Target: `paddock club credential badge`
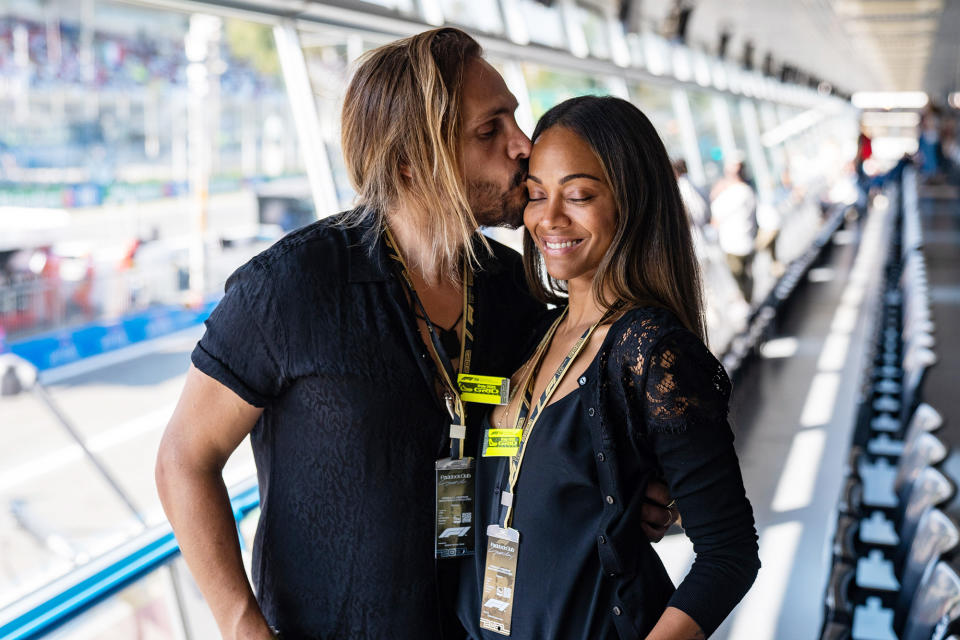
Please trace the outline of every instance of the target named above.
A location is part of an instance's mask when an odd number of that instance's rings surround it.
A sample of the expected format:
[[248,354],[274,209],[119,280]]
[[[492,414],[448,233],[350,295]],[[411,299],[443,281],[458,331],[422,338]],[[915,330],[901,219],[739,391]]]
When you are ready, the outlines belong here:
[[515,586],[519,540],[519,532],[511,528],[504,528],[497,525],[490,525],[487,530],[488,543],[486,554],[481,600],[480,627],[506,636],[510,635]]
[[436,522],[435,555],[438,558],[473,555],[475,544],[473,532],[474,494],[474,458],[467,457],[459,459],[445,458],[436,462]]

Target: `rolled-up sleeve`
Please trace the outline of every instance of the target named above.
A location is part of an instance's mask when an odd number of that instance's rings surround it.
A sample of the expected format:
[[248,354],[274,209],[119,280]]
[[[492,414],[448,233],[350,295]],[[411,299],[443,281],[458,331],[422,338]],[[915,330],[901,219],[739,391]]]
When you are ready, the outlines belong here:
[[274,292],[274,284],[267,270],[252,260],[233,273],[227,281],[224,296],[205,323],[207,329],[190,356],[195,367],[230,389],[246,402],[257,407],[265,407],[287,387],[286,350],[280,311]]

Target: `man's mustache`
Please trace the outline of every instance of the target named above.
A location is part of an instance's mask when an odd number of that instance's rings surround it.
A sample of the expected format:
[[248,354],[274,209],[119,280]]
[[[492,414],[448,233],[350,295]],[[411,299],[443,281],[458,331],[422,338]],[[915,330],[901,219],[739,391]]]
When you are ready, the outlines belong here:
[[528,171],[528,164],[526,160],[521,160],[520,167],[517,172],[513,177],[510,184],[511,189],[520,186],[526,179]]

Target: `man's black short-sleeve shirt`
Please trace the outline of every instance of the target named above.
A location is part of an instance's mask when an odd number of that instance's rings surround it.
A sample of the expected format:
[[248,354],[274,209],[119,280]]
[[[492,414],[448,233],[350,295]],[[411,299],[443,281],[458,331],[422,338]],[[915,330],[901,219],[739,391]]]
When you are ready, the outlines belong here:
[[[368,226],[347,227],[337,215],[293,232],[237,270],[227,282],[225,297],[210,316],[205,333],[191,356],[196,367],[264,411],[251,435],[261,497],[261,514],[254,545],[253,570],[255,591],[267,620],[289,638],[439,638],[440,598],[433,552],[434,518],[434,460],[447,455],[449,416],[434,392],[434,365],[417,333],[415,318],[379,237],[371,237]],[[492,241],[493,256],[484,255],[476,275],[475,349],[471,371],[480,374],[511,376],[544,309],[527,292],[518,254]],[[468,419],[474,440],[482,407],[468,404]]]

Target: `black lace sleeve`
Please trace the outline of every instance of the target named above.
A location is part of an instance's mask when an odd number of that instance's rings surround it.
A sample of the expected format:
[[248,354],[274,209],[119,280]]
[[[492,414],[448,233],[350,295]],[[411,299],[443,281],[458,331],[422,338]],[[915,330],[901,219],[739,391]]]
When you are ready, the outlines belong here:
[[747,499],[727,417],[730,383],[722,367],[696,335],[675,324],[673,329],[648,322],[628,329],[621,344],[624,361],[623,379],[626,387],[629,427],[639,446],[652,451],[680,511],[684,529],[696,552],[696,561],[668,604],[690,615],[708,636],[714,631],[750,588],[759,568],[757,540],[751,506]]
[[677,433],[685,431],[694,423],[701,424],[709,423],[726,425],[727,414],[731,385],[724,369],[696,336],[686,329],[678,329],[660,340],[650,354],[645,387],[644,413],[645,419],[644,427],[647,432],[670,432]]

